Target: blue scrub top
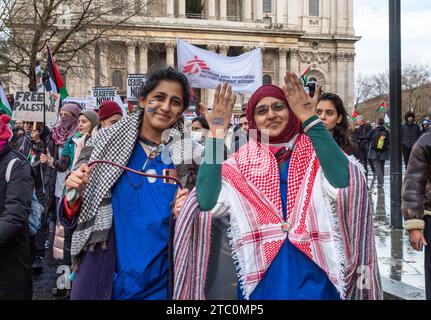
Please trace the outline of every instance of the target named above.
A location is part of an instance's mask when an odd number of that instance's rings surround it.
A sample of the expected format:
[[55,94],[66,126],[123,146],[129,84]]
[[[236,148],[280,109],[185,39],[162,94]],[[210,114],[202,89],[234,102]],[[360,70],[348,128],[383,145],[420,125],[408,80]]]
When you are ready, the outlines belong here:
[[[114,216],[114,226],[116,242],[116,270],[114,276],[112,300],[160,300],[168,299],[168,264],[169,220],[171,213],[170,205],[173,200],[177,185],[165,183],[162,179],[154,179],[141,176],[128,172],[124,172],[114,187],[112,195],[112,201]],[[161,155],[150,161],[138,140],[135,146],[128,164],[130,168],[141,170],[146,163],[144,172],[161,175],[164,169],[174,169],[173,164],[163,164]]]
[[[250,300],[340,300],[340,295],[335,287],[329,279],[325,272],[287,239],[269,267],[264,276],[250,296]],[[286,218],[287,202],[287,181],[290,159],[280,165],[280,190],[281,194],[284,220]],[[242,300],[244,297],[238,283],[238,298]]]

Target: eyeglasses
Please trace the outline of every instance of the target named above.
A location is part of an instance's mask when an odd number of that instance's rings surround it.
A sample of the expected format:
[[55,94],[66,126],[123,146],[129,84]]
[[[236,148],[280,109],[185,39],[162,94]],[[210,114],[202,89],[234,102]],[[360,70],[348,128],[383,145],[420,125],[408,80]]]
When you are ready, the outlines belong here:
[[270,105],[261,105],[255,108],[254,113],[254,115],[258,115],[261,116],[266,115],[269,111],[270,106],[271,108],[274,112],[278,112],[286,109],[287,108],[287,104],[281,101],[278,101],[273,103],[269,106]]

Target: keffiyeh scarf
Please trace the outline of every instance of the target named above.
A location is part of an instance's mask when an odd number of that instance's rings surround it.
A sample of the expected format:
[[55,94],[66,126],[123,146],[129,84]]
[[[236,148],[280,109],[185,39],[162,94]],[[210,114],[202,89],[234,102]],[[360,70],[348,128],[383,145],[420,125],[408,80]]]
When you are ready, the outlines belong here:
[[[103,244],[107,241],[113,220],[113,211],[111,199],[111,189],[123,173],[123,169],[106,164],[99,164],[93,168],[89,183],[83,194],[83,202],[79,215],[77,225],[72,237],[71,252],[72,257],[75,261],[81,251],[97,244]],[[123,119],[110,128],[99,131],[94,143],[94,149],[90,158],[90,162],[96,160],[109,160],[124,166],[127,166],[137,140],[143,113],[139,111]],[[173,127],[166,131],[166,135],[162,138],[166,146],[165,150],[178,171],[188,171],[181,168],[193,166],[194,161],[202,154],[202,149],[189,139],[185,139],[183,124],[178,120]],[[179,178],[183,177],[179,172]]]
[[[346,189],[334,189],[336,196],[330,197],[325,186],[329,184],[323,174],[309,138],[301,134],[293,152],[289,169],[288,184],[287,222],[291,226],[287,236],[291,242],[319,266],[338,290],[342,299],[382,299],[382,294],[373,235],[372,210],[365,183],[363,172],[354,159],[350,159],[350,183]],[[232,250],[243,294],[247,300],[262,279],[286,239],[286,232],[282,230],[283,220],[279,183],[279,174],[276,160],[265,146],[251,142],[223,164],[223,186],[218,202],[224,205],[230,215],[231,227],[230,233]],[[209,249],[211,213],[200,212],[195,193],[190,194],[177,221],[174,242],[175,288],[174,299],[204,299],[204,283]]]

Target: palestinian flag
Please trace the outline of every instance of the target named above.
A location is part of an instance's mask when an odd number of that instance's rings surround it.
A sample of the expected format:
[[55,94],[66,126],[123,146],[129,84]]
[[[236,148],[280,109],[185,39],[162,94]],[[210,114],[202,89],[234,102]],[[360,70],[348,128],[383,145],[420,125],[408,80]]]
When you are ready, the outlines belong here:
[[383,99],[379,105],[377,112],[376,110],[377,114],[379,112],[385,112],[387,107],[385,102]]
[[303,73],[301,76],[302,81],[304,86],[308,83],[308,79],[311,73],[311,66],[309,66]]
[[0,84],[0,110],[7,114],[8,116],[12,117],[12,111],[8,100],[6,96],[5,92],[1,83]]
[[36,92],[43,92],[42,74],[42,71],[39,60],[38,62],[37,60],[35,68]]
[[61,100],[65,99],[68,95],[66,88],[62,79],[59,71],[52,56],[51,50],[48,44],[47,46],[48,54],[47,69],[49,73],[50,80],[51,86],[52,88],[51,93],[59,93],[60,95]]
[[355,109],[352,116],[352,121],[355,122],[358,120],[359,115],[357,111],[355,110],[357,109]]

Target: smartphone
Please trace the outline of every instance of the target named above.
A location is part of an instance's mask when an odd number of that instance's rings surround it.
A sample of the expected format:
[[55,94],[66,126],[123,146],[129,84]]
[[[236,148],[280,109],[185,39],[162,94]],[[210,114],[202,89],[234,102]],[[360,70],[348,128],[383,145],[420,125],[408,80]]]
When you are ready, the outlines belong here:
[[307,83],[306,87],[308,88],[308,92],[310,96],[310,97],[314,97],[316,91],[317,83],[313,81],[311,81]]

